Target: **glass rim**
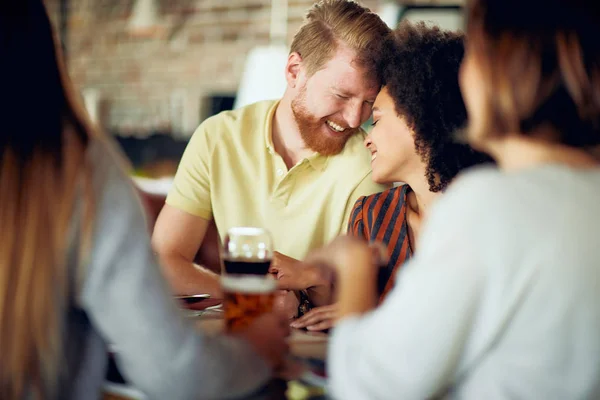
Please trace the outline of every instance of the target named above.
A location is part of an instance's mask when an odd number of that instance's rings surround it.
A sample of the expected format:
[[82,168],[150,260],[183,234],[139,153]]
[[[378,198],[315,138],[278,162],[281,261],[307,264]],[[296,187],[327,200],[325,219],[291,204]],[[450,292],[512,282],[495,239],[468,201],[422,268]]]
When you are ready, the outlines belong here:
[[226,234],[229,236],[233,235],[236,236],[240,235],[249,236],[257,236],[261,234],[269,234],[267,230],[263,228],[255,227],[243,226],[241,227],[233,227],[227,230]]
[[274,292],[276,290],[277,286],[276,280],[270,275],[230,275],[226,274],[221,277],[220,281],[222,290],[226,292],[233,292],[251,294],[266,294]]

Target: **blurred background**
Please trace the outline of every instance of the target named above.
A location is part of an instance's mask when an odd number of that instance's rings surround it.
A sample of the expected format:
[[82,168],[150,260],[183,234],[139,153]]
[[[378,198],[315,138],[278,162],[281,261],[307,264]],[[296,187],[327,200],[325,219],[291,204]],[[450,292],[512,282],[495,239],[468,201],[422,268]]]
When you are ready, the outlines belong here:
[[[63,46],[69,72],[80,92],[93,121],[106,132],[116,138],[131,161],[138,181],[150,192],[163,192],[167,189],[189,137],[204,119],[219,112],[264,99],[278,98],[284,91],[283,69],[292,37],[302,22],[306,10],[313,4],[313,0],[45,0]],[[392,27],[402,19],[423,20],[451,29],[462,29],[462,0],[415,1],[363,0],[362,4],[376,12]]]

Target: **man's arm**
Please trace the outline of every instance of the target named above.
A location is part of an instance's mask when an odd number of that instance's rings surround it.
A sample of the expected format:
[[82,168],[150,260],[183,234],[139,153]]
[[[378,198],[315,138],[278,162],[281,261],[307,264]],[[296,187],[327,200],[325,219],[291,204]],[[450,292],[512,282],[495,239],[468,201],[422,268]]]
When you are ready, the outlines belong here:
[[330,282],[325,279],[318,266],[310,265],[277,252],[274,253],[270,269],[270,273],[274,275],[277,280],[278,288],[284,290],[291,290],[295,291],[306,290],[312,304],[318,306],[330,304],[331,300],[330,286]]
[[152,238],[152,244],[161,261],[165,276],[174,292],[178,294],[190,294],[207,293],[214,297],[221,298],[219,276],[205,268],[194,264],[193,260],[205,236],[210,221],[200,217],[190,214],[175,207],[165,204],[156,222]]

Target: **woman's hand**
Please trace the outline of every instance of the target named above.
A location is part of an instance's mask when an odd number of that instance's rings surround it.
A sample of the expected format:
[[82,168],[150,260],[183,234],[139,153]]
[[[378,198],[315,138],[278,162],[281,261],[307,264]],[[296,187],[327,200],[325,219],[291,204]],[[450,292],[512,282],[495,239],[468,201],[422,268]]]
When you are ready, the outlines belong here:
[[282,314],[289,319],[295,318],[298,314],[299,300],[295,292],[286,290],[277,290],[275,294],[274,309],[278,313]]
[[337,302],[326,306],[316,307],[295,321],[290,325],[292,328],[301,329],[305,328],[310,331],[320,331],[329,329],[333,326],[338,315],[338,307]]
[[274,252],[269,272],[274,275],[277,280],[278,288],[284,290],[304,290],[311,287],[316,286],[321,284],[319,271],[313,266],[304,263],[278,252]]
[[375,269],[373,266],[373,249],[364,241],[356,237],[344,235],[338,237],[327,245],[310,253],[305,262],[308,265],[320,266],[322,275],[329,275],[329,279],[333,281],[335,275],[339,280],[339,276],[350,274],[357,268],[363,269],[368,268],[374,275]]
[[376,303],[376,277],[377,273],[375,253],[372,246],[360,239],[350,236],[339,236],[326,246],[309,254],[306,260],[307,264],[319,266],[324,273],[329,273],[331,282],[335,279],[335,288],[337,293],[338,309],[338,319],[353,314],[361,314],[374,308]]
[[278,289],[285,291],[296,291],[306,290],[310,300],[315,305],[321,305],[331,303],[331,286],[329,281],[318,266],[308,264],[294,259],[278,252],[274,252],[273,257],[269,271],[276,279]]

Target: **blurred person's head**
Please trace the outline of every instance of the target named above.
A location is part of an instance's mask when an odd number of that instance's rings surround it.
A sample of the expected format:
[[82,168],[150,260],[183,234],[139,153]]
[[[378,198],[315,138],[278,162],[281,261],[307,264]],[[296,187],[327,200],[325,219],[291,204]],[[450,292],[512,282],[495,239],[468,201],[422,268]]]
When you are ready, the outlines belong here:
[[490,152],[491,145],[509,137],[523,137],[580,148],[598,145],[600,141],[600,5],[597,0],[475,0],[468,3],[467,51],[461,71],[461,87],[469,114],[468,138],[473,145]]
[[441,191],[463,169],[489,159],[483,154],[476,152],[467,145],[458,143],[454,140],[455,132],[466,124],[466,112],[459,88],[458,73],[464,52],[463,35],[420,24],[403,23],[389,35],[384,44],[385,55],[379,68],[379,75],[384,86],[376,98],[373,110],[373,127],[365,142],[372,154],[372,177],[377,183],[408,182],[412,179],[426,179],[431,192]]
[[380,86],[376,72],[376,66],[382,54],[381,44],[389,29],[385,23],[374,13],[355,2],[346,0],[322,0],[313,5],[307,14],[305,22],[295,36],[292,45],[286,68],[286,76],[293,114],[303,139],[309,148],[324,155],[333,155],[342,151],[346,142],[371,115],[371,108]]
[[[46,10],[40,0],[0,1],[0,78],[4,98],[2,118],[0,123],[0,225],[4,234],[0,243],[0,399],[21,399],[32,393],[40,398],[51,397],[61,365],[61,310],[67,300],[68,282],[66,263],[67,233],[71,226],[71,216],[77,192],[89,199],[89,170],[84,160],[84,151],[91,135],[76,97],[69,85],[61,63]],[[85,203],[81,241],[88,242],[92,207]]]

